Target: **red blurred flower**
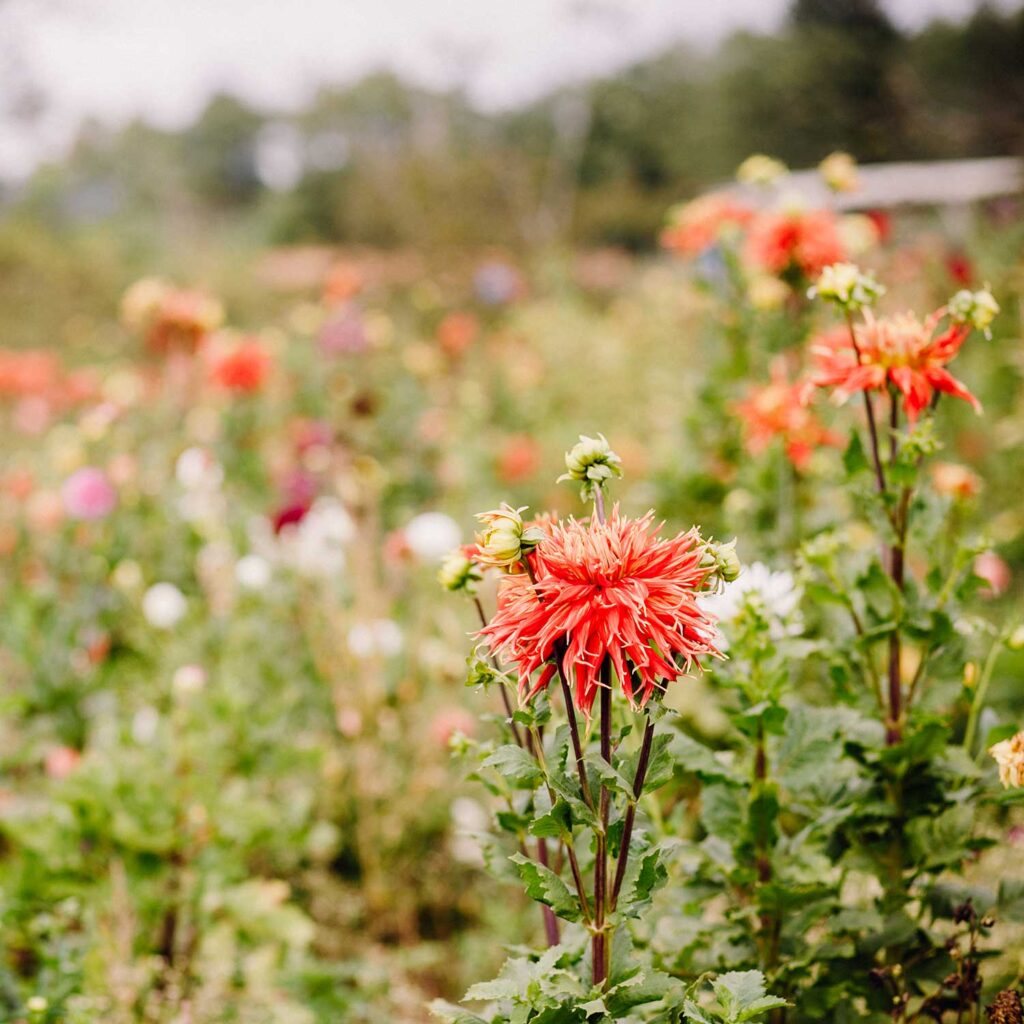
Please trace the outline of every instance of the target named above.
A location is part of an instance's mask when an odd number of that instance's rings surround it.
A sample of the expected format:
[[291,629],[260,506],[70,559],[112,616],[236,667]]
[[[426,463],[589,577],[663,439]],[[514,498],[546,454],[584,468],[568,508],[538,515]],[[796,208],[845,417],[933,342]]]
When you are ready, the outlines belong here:
[[0,395],[18,397],[43,394],[54,388],[60,376],[60,365],[56,356],[51,353],[37,350],[15,351],[0,350]]
[[745,249],[746,258],[756,266],[775,274],[781,274],[794,268],[807,279],[817,278],[825,266],[844,261],[848,257],[840,235],[837,216],[829,210],[815,210],[807,211],[792,210],[788,211],[769,211],[758,214],[750,226]]
[[661,245],[681,256],[696,256],[718,240],[722,233],[731,229],[742,229],[749,223],[754,214],[751,210],[725,195],[719,194],[708,194],[676,207],[670,211],[668,224],[662,232],[660,238]]
[[935,332],[945,311],[940,309],[921,322],[912,312],[884,318],[875,318],[870,310],[865,310],[863,323],[855,325],[856,350],[848,332],[831,331],[811,345],[811,353],[817,368],[810,378],[811,386],[834,388],[836,400],[844,401],[856,391],[883,390],[891,383],[903,396],[903,408],[913,421],[931,402],[935,392],[943,392],[968,401],[979,412],[981,407],[976,398],[944,366],[955,357],[969,332],[969,327],[954,323],[936,337]]
[[878,209],[875,209],[866,211],[866,216],[871,220],[875,227],[877,234],[879,243],[883,244],[890,239],[892,232],[892,217],[888,212]]
[[437,339],[440,346],[445,353],[453,358],[459,356],[473,344],[479,334],[480,326],[478,318],[470,313],[454,311],[446,314],[437,327]]
[[300,502],[287,505],[278,510],[272,517],[272,526],[275,534],[279,534],[285,528],[292,525],[296,525],[302,521],[310,510],[311,502]]
[[963,252],[954,250],[948,253],[945,260],[946,269],[951,279],[958,285],[966,287],[970,285],[974,279],[974,271],[972,263]]
[[257,339],[248,339],[215,361],[211,371],[211,378],[224,389],[239,393],[253,393],[261,390],[269,374],[272,361],[270,356]]
[[778,358],[772,363],[770,383],[751,389],[743,400],[735,404],[734,412],[743,420],[746,448],[753,455],[760,455],[777,438],[783,439],[786,455],[798,470],[805,470],[816,448],[824,445],[835,446],[841,444],[841,437],[823,426],[818,419],[802,400],[804,385],[800,382],[792,382],[787,378],[784,361]]
[[[599,687],[602,664],[609,659],[630,702],[646,703],[654,693],[693,667],[701,655],[716,655],[714,622],[698,604],[697,597],[708,577],[708,569],[701,567],[702,550],[696,529],[667,540],[652,532],[653,513],[637,520],[622,517],[616,506],[607,522],[570,520],[556,525],[530,556],[536,587],[525,573],[503,577],[497,613],[480,635],[495,653],[518,666],[520,689],[532,697],[549,683],[557,668],[550,660],[563,648],[562,668],[574,689],[575,705],[589,717]],[[531,675],[540,668],[538,678],[531,683]]]
[[58,781],[67,778],[78,766],[81,760],[81,754],[75,749],[65,746],[58,746],[50,749],[46,754],[44,761],[44,768],[48,777]]
[[498,457],[497,472],[499,479],[508,484],[517,484],[529,479],[537,472],[542,456],[540,445],[531,436],[524,434],[516,434],[507,438],[502,445]]
[[433,738],[440,747],[447,747],[455,735],[460,733],[467,737],[472,737],[476,731],[476,718],[465,709],[458,706],[451,706],[441,710],[435,715],[430,724],[430,731]]

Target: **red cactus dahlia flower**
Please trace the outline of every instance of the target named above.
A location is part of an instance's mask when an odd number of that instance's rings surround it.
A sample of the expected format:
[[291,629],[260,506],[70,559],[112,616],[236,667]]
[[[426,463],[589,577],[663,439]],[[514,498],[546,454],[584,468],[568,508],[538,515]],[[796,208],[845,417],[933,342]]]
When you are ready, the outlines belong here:
[[530,556],[535,585],[525,573],[504,577],[495,618],[479,634],[495,653],[518,667],[520,689],[532,697],[549,683],[557,669],[551,658],[561,654],[564,673],[573,689],[575,705],[589,717],[600,683],[601,666],[608,657],[630,702],[645,704],[654,692],[691,669],[701,655],[717,655],[714,620],[698,606],[697,597],[708,581],[709,569],[701,566],[702,550],[696,529],[665,540],[652,531],[653,512],[637,520],[621,516],[616,506],[607,522],[570,520],[555,525]]
[[943,392],[967,401],[980,413],[980,404],[970,391],[944,368],[956,355],[969,333],[969,327],[955,323],[936,337],[934,332],[946,311],[942,308],[921,322],[912,312],[884,318],[875,318],[869,309],[864,313],[865,321],[854,328],[858,352],[854,347],[848,332],[829,332],[810,347],[817,369],[811,374],[810,385],[821,387],[832,387],[837,401],[843,401],[856,391],[883,390],[891,383],[902,395],[904,410],[912,422],[929,405],[935,392]]

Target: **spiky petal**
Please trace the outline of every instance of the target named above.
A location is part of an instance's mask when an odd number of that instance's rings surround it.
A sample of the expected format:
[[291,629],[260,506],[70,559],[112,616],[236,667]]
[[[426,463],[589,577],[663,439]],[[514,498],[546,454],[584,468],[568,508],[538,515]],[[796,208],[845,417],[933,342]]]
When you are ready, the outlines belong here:
[[520,690],[531,698],[547,686],[557,669],[552,659],[560,656],[577,708],[589,717],[600,684],[601,665],[608,658],[629,701],[643,705],[670,682],[696,667],[702,655],[718,656],[713,618],[698,605],[697,596],[707,585],[710,569],[701,566],[703,550],[696,529],[672,538],[659,538],[651,512],[640,519],[624,518],[616,507],[606,522],[569,520],[555,525],[529,558],[535,584],[525,574],[503,578],[497,613],[480,635],[493,652],[518,667]]

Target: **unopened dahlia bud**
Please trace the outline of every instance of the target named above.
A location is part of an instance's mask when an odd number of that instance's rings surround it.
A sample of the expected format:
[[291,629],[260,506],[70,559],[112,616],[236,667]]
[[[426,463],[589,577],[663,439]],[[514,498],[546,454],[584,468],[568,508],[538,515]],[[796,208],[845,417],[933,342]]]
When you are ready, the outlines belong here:
[[450,552],[445,558],[438,573],[438,581],[444,589],[453,592],[464,591],[471,595],[475,592],[477,584],[482,580],[482,574],[474,559],[468,552],[466,547],[460,547]]
[[986,288],[975,292],[964,289],[956,293],[950,300],[947,307],[950,315],[954,321],[967,324],[984,333],[987,338],[991,338],[991,325],[1000,310],[999,306],[991,292]]
[[515,509],[503,502],[499,509],[478,514],[477,519],[484,525],[484,529],[477,537],[479,552],[477,559],[479,565],[511,570],[544,536],[543,531],[533,528],[526,528],[521,514],[527,506]]
[[856,162],[850,154],[843,152],[834,152],[821,161],[818,168],[819,172],[828,188],[837,193],[856,191],[859,186],[859,181]]
[[595,439],[580,434],[580,441],[565,454],[565,461],[568,472],[559,477],[557,481],[574,480],[582,482],[581,498],[585,501],[590,500],[594,495],[595,491],[603,487],[607,480],[622,477],[621,459],[610,447],[603,435],[599,434]]
[[744,160],[737,170],[736,177],[740,183],[745,184],[765,186],[773,184],[789,173],[786,165],[778,160],[763,154],[754,154]]
[[742,572],[742,566],[736,551],[737,538],[730,542],[722,543],[710,540],[705,543],[701,566],[709,570],[711,575],[724,582],[734,582]]
[[1010,738],[997,743],[989,749],[989,753],[997,762],[1000,780],[1005,788],[1024,787],[1024,730]]
[[852,311],[873,305],[886,290],[871,273],[862,271],[857,265],[850,263],[837,263],[825,267],[814,286],[809,289],[808,294],[811,299],[818,297],[832,302],[846,310]]

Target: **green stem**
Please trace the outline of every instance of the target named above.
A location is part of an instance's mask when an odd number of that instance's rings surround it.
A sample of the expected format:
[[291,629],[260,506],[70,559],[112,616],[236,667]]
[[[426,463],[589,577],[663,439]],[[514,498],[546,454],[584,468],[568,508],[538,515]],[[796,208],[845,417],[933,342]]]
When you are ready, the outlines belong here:
[[995,665],[1002,650],[1004,641],[1004,637],[1001,633],[993,644],[985,660],[972,703],[964,736],[963,746],[968,755],[972,754],[981,712],[984,706]]

